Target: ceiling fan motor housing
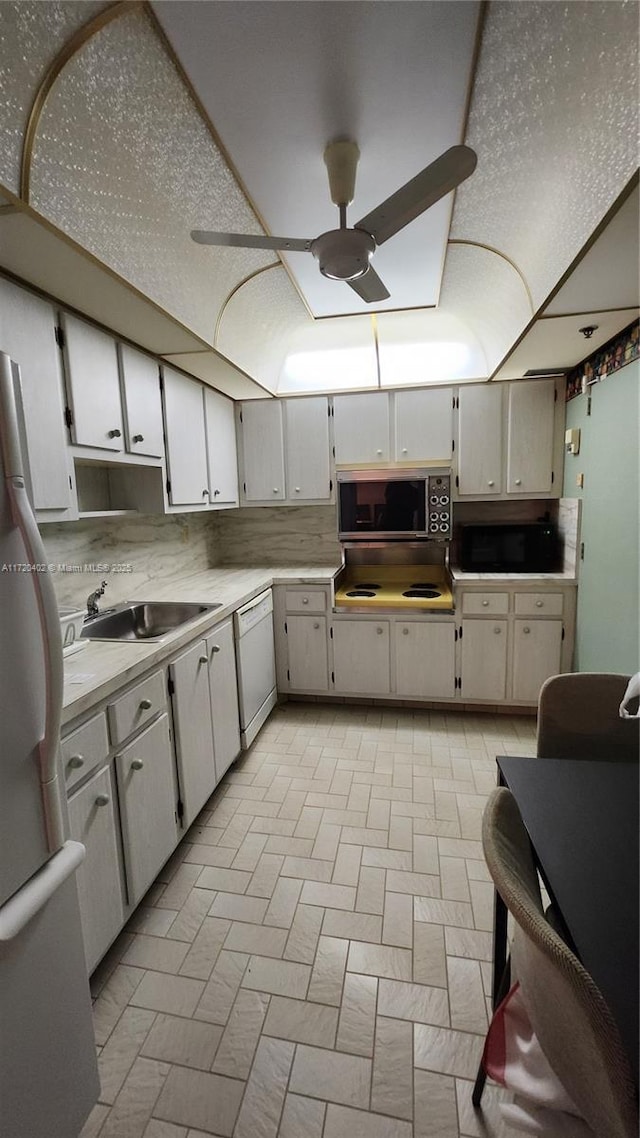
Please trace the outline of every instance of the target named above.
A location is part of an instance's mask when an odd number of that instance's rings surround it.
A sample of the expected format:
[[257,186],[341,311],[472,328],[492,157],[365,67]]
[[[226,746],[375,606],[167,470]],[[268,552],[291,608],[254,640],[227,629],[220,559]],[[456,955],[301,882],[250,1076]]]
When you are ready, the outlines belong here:
[[375,249],[375,240],[363,230],[342,228],[325,232],[312,242],[311,251],[318,261],[321,273],[331,279],[346,281],[357,279],[368,271],[371,257]]

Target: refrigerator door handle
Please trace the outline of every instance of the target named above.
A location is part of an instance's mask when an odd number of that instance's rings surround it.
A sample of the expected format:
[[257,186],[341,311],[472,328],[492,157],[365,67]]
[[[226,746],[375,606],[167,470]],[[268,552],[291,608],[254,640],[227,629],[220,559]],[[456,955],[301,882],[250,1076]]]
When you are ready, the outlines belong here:
[[86,851],[81,843],[69,840],[60,849],[0,910],[0,942],[6,942],[15,938],[52,897],[63,883],[78,867],[84,859]]
[[[48,846],[52,853],[59,850],[64,840],[64,835],[57,780],[57,762],[64,678],[60,622],[54,587],[48,571],[31,573],[38,611],[45,661],[46,702],[44,736],[39,745],[40,780],[45,824]],[[47,565],[47,559],[25,486],[20,448],[13,370],[10,358],[4,353],[0,353],[0,448],[2,453],[6,485],[14,522],[21,533],[29,563]]]

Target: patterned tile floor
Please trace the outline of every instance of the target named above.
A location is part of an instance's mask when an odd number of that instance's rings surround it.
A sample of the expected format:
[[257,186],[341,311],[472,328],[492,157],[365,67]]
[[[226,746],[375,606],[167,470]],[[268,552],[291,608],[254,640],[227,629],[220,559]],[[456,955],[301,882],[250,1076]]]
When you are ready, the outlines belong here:
[[470,1093],[486,1027],[491,950],[492,891],[479,842],[482,809],[495,780],[495,754],[534,754],[534,718],[313,703],[288,703],[275,711],[251,749],[230,771],[93,977],[102,1092],[81,1138],[417,1138],[504,1137],[510,1133],[499,1121],[496,1091],[486,1088],[483,1121],[471,1110]]

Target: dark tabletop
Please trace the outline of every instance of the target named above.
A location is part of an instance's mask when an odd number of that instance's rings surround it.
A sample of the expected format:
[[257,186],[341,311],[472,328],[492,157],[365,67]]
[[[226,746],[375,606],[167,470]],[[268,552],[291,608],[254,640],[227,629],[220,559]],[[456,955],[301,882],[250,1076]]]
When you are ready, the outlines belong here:
[[639,862],[639,766],[636,762],[537,758],[500,756],[497,760],[503,779],[514,795],[537,856],[541,874],[571,936],[577,955],[600,989],[618,1025],[620,1033],[637,1079],[638,1075],[638,981],[639,959],[638,913]]

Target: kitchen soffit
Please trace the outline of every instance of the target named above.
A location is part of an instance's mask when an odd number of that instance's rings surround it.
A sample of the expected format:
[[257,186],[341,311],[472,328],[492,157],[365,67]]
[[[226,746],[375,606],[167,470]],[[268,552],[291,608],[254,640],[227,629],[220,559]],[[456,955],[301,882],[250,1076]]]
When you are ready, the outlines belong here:
[[[352,224],[451,146],[463,140],[480,3],[436,1],[431,3],[373,2],[256,3],[182,2],[163,0],[152,7],[253,202],[270,232],[311,238],[338,225],[337,208],[331,204],[323,152],[327,143],[337,138],[353,137],[361,150],[354,202],[347,218]],[[391,293],[390,299],[375,306],[377,310],[433,306],[438,304],[453,198],[450,194],[375,252],[375,267]],[[321,277],[315,259],[305,252],[283,257],[314,317],[371,311],[350,289]],[[202,217],[202,228],[216,228],[216,218]]]

